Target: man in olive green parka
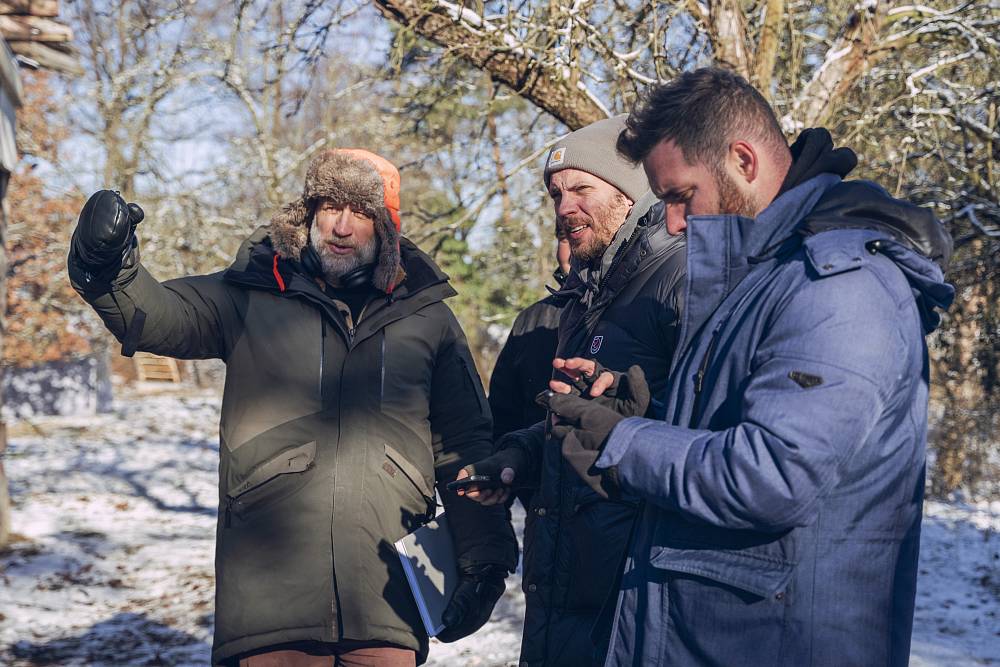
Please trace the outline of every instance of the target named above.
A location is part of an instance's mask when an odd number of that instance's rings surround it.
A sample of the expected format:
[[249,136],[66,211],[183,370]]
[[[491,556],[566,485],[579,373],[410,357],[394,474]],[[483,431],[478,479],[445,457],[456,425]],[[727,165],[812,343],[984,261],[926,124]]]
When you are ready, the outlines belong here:
[[433,517],[436,487],[448,514],[462,581],[445,615],[444,642],[468,635],[485,623],[517,558],[516,539],[502,507],[482,507],[443,488],[464,465],[486,457],[491,451],[491,415],[461,327],[444,300],[455,294],[446,277],[426,254],[400,235],[398,170],[383,158],[363,150],[339,149],[324,151],[310,164],[302,197],[288,205],[243,243],[232,266],[217,273],[159,282],[139,263],[135,226],[142,218],[141,208],[106,190],[93,195],[82,211],[69,256],[69,273],[75,289],[90,303],[130,356],[136,349],[184,359],[221,358],[227,366],[220,427],[220,504],[217,532],[214,664],[335,665],[351,651],[363,651],[373,665],[421,664],[427,657],[428,639],[392,543]]

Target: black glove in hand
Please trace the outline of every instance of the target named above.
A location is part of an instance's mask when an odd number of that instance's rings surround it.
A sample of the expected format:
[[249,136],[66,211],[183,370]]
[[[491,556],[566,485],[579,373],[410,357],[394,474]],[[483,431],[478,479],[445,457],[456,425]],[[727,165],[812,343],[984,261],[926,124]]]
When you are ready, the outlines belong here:
[[[601,496],[614,498],[620,494],[616,468],[602,469],[594,467],[612,430],[623,418],[644,415],[649,406],[650,394],[643,372],[639,366],[634,365],[625,373],[615,373],[614,383],[599,397],[586,398],[582,396],[544,392],[538,396],[538,402],[560,418],[560,422],[552,427],[551,432],[553,438],[561,440],[561,452],[563,457],[585,482]],[[591,381],[596,379],[604,369],[599,366],[591,377]]]
[[573,432],[581,447],[588,450],[600,451],[614,427],[624,418],[644,415],[649,405],[651,395],[640,366],[633,365],[626,374],[617,374],[614,384],[602,396],[591,398],[569,394],[561,394],[550,391],[542,392],[535,400],[561,419],[552,429],[552,437],[563,440],[569,432]]
[[144,217],[142,209],[135,203],[128,204],[117,192],[102,189],[90,197],[81,212],[71,243],[72,253],[78,263],[87,269],[95,271],[121,263],[135,244],[134,230]]
[[610,373],[614,378],[612,384],[599,396],[590,398],[590,400],[609,408],[626,417],[644,416],[651,400],[650,391],[642,367],[633,364],[625,373],[607,370],[597,362],[594,374],[588,378],[588,388],[604,372]]
[[617,467],[613,466],[607,469],[597,468],[594,464],[601,454],[600,450],[584,448],[576,436],[576,432],[571,430],[561,441],[561,452],[564,459],[574,470],[587,485],[603,498],[618,499],[621,495]]
[[497,602],[504,592],[507,573],[503,567],[491,564],[473,568],[461,573],[459,583],[451,600],[441,616],[446,628],[437,635],[438,640],[447,643],[459,640],[477,631],[488,621]]
[[[526,452],[515,445],[511,447],[501,449],[492,455],[473,464],[464,467],[470,475],[485,475],[497,482],[501,482],[501,473],[504,468],[511,468],[514,472],[514,485],[504,485],[509,487],[522,486],[529,466],[528,456]],[[503,447],[504,442],[502,438],[498,446]]]

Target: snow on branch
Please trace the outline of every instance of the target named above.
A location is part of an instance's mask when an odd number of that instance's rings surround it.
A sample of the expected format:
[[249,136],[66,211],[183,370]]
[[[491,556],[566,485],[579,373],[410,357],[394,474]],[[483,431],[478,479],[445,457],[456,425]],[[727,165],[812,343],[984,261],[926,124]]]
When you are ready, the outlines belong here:
[[791,112],[781,119],[786,132],[791,132],[803,128],[821,125],[830,117],[839,98],[855,84],[870,64],[870,58],[877,40],[883,14],[879,0],[862,0],[854,9],[848,17],[839,35],[827,52],[823,63],[818,67],[810,81],[801,89],[792,106]]
[[591,90],[574,74],[575,68],[565,64],[543,62],[528,42],[498,20],[488,19],[470,9],[445,0],[375,0],[375,5],[386,17],[443,47],[448,51],[486,72],[496,81],[501,82],[573,130],[609,116],[609,110]]

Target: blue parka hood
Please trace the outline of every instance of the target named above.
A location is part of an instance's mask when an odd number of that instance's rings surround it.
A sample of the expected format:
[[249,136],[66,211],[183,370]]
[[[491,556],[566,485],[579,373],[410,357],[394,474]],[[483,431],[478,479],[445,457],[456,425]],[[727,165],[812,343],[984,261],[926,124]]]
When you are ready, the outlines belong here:
[[[836,230],[840,233],[838,253],[855,243],[861,243],[869,254],[880,253],[893,260],[907,278],[920,311],[925,334],[932,332],[940,322],[940,315],[935,311],[947,309],[954,297],[954,288],[943,280],[953,249],[952,239],[943,225],[929,210],[892,197],[878,185],[865,181],[849,181],[840,183],[828,190],[798,228],[800,234],[807,237]],[[815,256],[820,252],[807,238],[805,245],[820,267],[835,259],[826,255],[821,259]]]

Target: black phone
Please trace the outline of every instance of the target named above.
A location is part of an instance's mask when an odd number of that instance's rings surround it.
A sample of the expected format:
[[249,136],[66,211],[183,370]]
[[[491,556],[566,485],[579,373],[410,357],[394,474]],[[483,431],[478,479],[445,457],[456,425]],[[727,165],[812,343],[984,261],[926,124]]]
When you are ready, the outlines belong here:
[[447,490],[451,491],[455,491],[460,489],[467,490],[475,486],[477,490],[492,490],[500,487],[502,483],[498,480],[494,480],[490,475],[483,475],[475,474],[468,477],[450,482],[446,486]]

